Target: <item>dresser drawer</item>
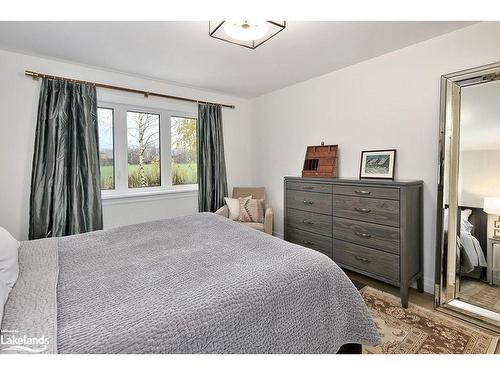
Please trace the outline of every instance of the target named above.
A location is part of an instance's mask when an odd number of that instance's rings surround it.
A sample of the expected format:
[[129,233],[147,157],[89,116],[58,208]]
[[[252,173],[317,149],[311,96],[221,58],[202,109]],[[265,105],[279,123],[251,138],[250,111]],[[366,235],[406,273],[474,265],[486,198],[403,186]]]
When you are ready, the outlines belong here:
[[286,188],[290,190],[307,191],[313,192],[326,193],[331,194],[333,190],[333,189],[332,185],[324,184],[311,183],[293,182],[287,182],[286,184]]
[[332,215],[332,195],[328,194],[300,191],[291,190],[287,190],[286,197],[286,204],[288,208],[292,208],[312,212],[321,213],[329,215]]
[[399,200],[399,188],[390,188],[374,187],[359,185],[336,185],[334,189],[335,194],[354,196],[386,199]]
[[399,227],[400,211],[399,201],[348,196],[334,194],[333,214],[336,216],[353,219],[394,226]]
[[288,241],[317,250],[329,256],[342,267],[399,287],[401,295],[401,303],[403,307],[408,307],[408,288],[413,281],[417,281],[419,290],[423,290],[422,253],[423,248],[422,217],[422,208],[423,186],[422,181],[381,181],[366,179],[311,178],[285,177],[284,192],[285,237]]
[[346,242],[335,240],[333,247],[333,260],[341,265],[343,265],[367,272],[399,283],[399,256],[372,249]]
[[332,245],[333,241],[331,237],[328,237],[304,231],[295,228],[287,227],[287,241],[306,247],[313,249],[322,253],[332,258]]
[[354,243],[377,249],[396,254],[400,254],[400,232],[398,228],[387,226],[334,217],[334,238],[337,239]]
[[333,220],[332,216],[292,209],[287,209],[287,225],[296,228],[308,231],[327,236],[332,237]]

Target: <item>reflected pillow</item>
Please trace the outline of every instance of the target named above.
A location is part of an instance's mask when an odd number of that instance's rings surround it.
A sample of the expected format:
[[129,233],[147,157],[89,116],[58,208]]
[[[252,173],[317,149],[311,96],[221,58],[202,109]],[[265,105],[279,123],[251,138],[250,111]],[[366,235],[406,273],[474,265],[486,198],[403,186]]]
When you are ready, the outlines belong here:
[[[471,214],[472,214],[472,210],[468,209],[461,211],[461,231],[464,231],[470,234],[474,226],[468,221]],[[444,228],[445,232],[446,233],[448,229],[448,220],[449,222],[448,208],[446,208],[444,212],[443,223]]]
[[471,209],[461,210],[461,231],[464,231],[470,234],[471,234],[472,228],[474,227],[469,221],[469,219],[472,213],[472,211]]
[[467,220],[465,221],[469,221],[469,219],[472,213],[472,210],[470,209],[466,209],[461,211],[461,218]]

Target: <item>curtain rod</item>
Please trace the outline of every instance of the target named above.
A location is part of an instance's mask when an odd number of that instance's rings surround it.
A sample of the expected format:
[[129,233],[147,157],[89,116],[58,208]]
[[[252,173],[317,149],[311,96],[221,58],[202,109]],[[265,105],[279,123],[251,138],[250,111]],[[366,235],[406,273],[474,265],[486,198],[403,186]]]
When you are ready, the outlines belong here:
[[56,79],[68,81],[78,83],[91,85],[107,89],[117,90],[141,94],[146,97],[153,96],[196,103],[213,104],[220,105],[223,107],[235,109],[235,106],[226,104],[216,103],[200,100],[195,99],[152,92],[124,87],[105,84],[90,81],[86,81],[80,80],[57,76],[50,75],[42,73],[26,70],[24,75],[32,77],[34,80],[38,80],[39,78]]

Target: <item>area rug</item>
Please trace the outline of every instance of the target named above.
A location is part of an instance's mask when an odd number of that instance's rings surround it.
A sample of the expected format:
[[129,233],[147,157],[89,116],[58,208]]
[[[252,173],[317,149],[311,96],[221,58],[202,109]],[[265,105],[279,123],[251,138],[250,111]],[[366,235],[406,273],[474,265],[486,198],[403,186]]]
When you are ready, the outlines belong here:
[[498,336],[472,327],[461,322],[447,317],[440,313],[419,307],[411,303],[407,309],[400,308],[400,299],[387,293],[366,286],[360,292],[368,306],[373,316],[382,341],[380,345],[374,347],[370,346],[363,346],[364,353],[375,354],[490,354],[495,352],[498,340]]
[[500,286],[494,286],[482,281],[470,278],[463,277],[460,282],[460,291],[458,298],[465,301],[482,307],[487,309],[500,310]]

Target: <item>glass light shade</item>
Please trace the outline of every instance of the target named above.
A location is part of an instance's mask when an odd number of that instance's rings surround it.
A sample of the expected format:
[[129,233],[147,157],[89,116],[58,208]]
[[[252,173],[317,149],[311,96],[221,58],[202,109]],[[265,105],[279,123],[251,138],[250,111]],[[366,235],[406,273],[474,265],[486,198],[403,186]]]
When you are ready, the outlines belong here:
[[269,20],[265,21],[246,21],[209,21],[209,36],[212,38],[227,42],[236,45],[251,49],[255,49],[268,41],[286,28],[286,21],[273,21]]
[[242,41],[248,41],[257,40],[263,37],[267,34],[269,29],[267,23],[264,21],[226,21],[224,24],[224,32],[232,38]]
[[500,197],[485,197],[484,200],[483,210],[487,213],[489,214],[500,215]]

